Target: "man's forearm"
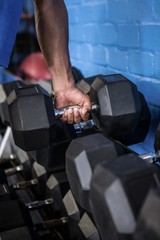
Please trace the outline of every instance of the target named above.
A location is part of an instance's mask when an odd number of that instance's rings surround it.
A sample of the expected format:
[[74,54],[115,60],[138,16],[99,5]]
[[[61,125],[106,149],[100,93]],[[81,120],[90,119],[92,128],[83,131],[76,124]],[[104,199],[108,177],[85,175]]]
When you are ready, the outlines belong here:
[[71,66],[69,57],[68,46],[68,18],[66,8],[63,0],[34,0],[35,8],[35,20],[38,38],[41,49],[44,55],[51,74],[54,87],[55,90],[64,89],[69,86],[74,84],[74,82],[71,71]]

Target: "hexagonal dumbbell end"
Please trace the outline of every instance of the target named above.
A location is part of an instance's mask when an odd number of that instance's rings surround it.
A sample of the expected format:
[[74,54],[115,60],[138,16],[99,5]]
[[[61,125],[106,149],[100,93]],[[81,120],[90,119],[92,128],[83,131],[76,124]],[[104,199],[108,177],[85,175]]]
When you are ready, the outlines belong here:
[[159,123],[157,128],[156,131],[154,144],[154,148],[156,152],[160,151],[160,123]]
[[99,134],[94,134],[87,136],[75,139],[72,141],[66,153],[66,169],[67,175],[71,190],[75,199],[80,206],[87,211],[90,211],[89,200],[90,182],[92,177],[92,173],[97,164],[103,161],[108,161],[112,160],[118,156],[123,155],[124,151],[121,146],[113,142],[109,139],[98,133]]
[[138,91],[136,85],[134,84],[126,78],[119,74],[112,74],[114,75],[101,76],[96,78],[93,82],[91,86],[90,96],[92,101],[97,103],[99,107],[99,111],[95,111],[91,114],[97,127],[107,134],[120,141],[122,135],[131,133],[135,128],[139,120],[141,111],[141,104]]
[[141,112],[139,120],[135,129],[130,134],[126,134],[122,135],[120,140],[123,144],[127,145],[131,145],[139,143],[144,141],[148,133],[150,125],[151,115],[148,105],[143,94],[139,92],[139,95],[141,103]]
[[160,188],[156,188],[158,189],[151,189],[145,200],[143,207],[142,207],[140,215],[138,219],[138,222],[136,230],[134,237],[134,240],[150,240],[154,239],[155,240],[159,240],[160,238],[160,226],[159,228],[160,220]]
[[154,165],[142,160],[137,156],[133,154],[126,154],[117,158],[112,161],[102,163],[97,166],[94,171],[91,183],[90,198],[90,204],[94,219],[97,227],[100,233],[102,240],[105,240],[107,235],[107,240],[128,239],[132,239],[134,233],[136,228],[137,222],[137,217],[139,213],[147,194],[151,187],[155,187],[159,185],[159,174],[158,170]]
[[10,125],[10,120],[8,108],[7,101],[7,97],[10,93],[11,91],[19,88],[23,86],[27,86],[26,85],[23,81],[18,80],[16,81],[9,82],[1,84],[0,85],[0,113],[1,119],[3,123],[3,124],[8,125]]
[[52,141],[53,143],[56,133],[56,122],[54,114],[53,104],[52,99],[48,93],[44,89],[38,85],[33,85],[25,87],[12,91],[9,95],[7,101],[8,101],[12,130],[14,139],[17,146],[26,151],[29,151],[37,149],[41,149],[47,147]]

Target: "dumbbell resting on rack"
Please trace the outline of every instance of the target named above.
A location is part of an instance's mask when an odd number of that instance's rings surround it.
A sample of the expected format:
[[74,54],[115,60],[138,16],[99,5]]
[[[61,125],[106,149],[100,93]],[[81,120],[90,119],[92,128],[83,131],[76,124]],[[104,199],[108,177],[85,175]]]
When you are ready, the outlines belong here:
[[23,87],[26,86],[25,82],[18,80],[16,81],[14,81],[7,83],[0,84],[0,114],[3,124],[8,125],[6,126],[10,125],[10,119],[8,110],[7,101],[6,102],[7,97],[10,93],[11,91],[19,88],[23,86]]
[[[48,145],[55,141],[56,131],[56,118],[53,109],[53,104],[52,99],[44,89],[37,85],[12,91],[8,98],[8,102],[9,108],[14,139],[16,144],[24,150],[30,151],[48,147]],[[141,109],[141,104],[139,94],[135,85],[121,75],[114,75],[95,78],[91,86],[90,96],[94,103],[98,105],[98,109],[92,114],[96,126],[107,134],[114,136],[114,135],[131,134],[135,128],[139,120]],[[119,94],[115,94],[118,89]]]
[[143,206],[141,210],[140,215],[138,219],[137,227],[135,232],[134,239],[135,240],[150,240],[154,239],[155,240],[159,240],[160,238],[160,230],[159,226],[160,220],[160,188],[156,188],[158,189],[150,190],[146,198]]
[[59,115],[60,110],[56,110],[54,112],[52,99],[44,89],[37,85],[29,86],[25,88],[18,89],[17,91],[12,91],[8,98],[8,102],[11,119],[12,130],[16,145],[27,151],[42,149],[48,147],[51,143],[55,142],[55,138],[57,138],[56,131],[58,127],[56,125],[60,125],[59,120],[57,123],[57,119]]
[[[151,187],[159,186],[160,181],[159,169],[154,164],[150,164],[151,161],[145,160],[144,156],[140,156],[121,144],[112,141],[99,134],[92,135],[82,138],[73,140],[68,149],[66,155],[66,170],[71,190],[76,201],[81,210],[91,214],[91,219],[99,230],[100,235],[105,236],[101,239],[106,239],[105,237],[107,233],[108,239],[118,239],[120,232],[124,237],[128,230],[128,236],[133,234],[135,230],[136,220],[135,220],[139,214],[139,212],[147,193]],[[123,225],[121,222],[123,218],[123,214],[119,213],[120,209],[123,210],[126,215],[126,226],[125,223],[125,218]],[[102,165],[106,166],[106,171],[100,170],[96,176],[96,169]],[[115,225],[117,226],[115,228],[111,227],[106,233],[108,226],[104,224]],[[90,186],[91,182],[93,187],[92,193],[90,191]],[[110,213],[109,215],[104,211],[107,208]],[[92,207],[90,198],[91,194],[92,196]],[[114,206],[114,201],[117,207]],[[110,192],[108,195],[106,191]],[[114,217],[114,216],[116,216],[116,221]],[[116,188],[116,183],[118,184]]]
[[[3,138],[2,142],[0,146],[0,164],[2,168],[6,168],[8,172],[8,173],[12,174],[15,172],[20,170],[21,172],[23,169],[23,177],[26,179],[30,179],[31,177],[30,169],[32,165],[33,161],[33,160],[29,154],[28,154],[21,149],[17,147],[14,143],[13,137],[12,135],[11,128],[8,126]],[[17,166],[17,165],[19,165],[18,169]],[[10,167],[10,172],[9,170]]]
[[[130,144],[129,135],[133,135],[136,128],[141,120],[141,112],[143,109],[143,105],[145,105],[145,120],[150,118],[149,110],[145,101],[141,102],[141,94],[139,94],[135,85],[121,75],[110,75],[108,76],[100,76],[94,79],[91,85],[91,89],[89,94],[92,102],[97,104],[93,106],[96,110],[91,111],[95,126],[106,135],[109,135],[125,142],[128,141]],[[46,148],[53,143],[56,142],[56,129],[57,121],[54,112],[52,99],[46,91],[39,86],[35,85],[30,87],[22,88],[12,92],[8,97],[8,102],[14,139],[16,144],[24,150],[29,151]],[[149,121],[145,121],[145,129],[141,139],[144,139],[147,133],[149,125]],[[134,138],[134,142],[138,140]]]

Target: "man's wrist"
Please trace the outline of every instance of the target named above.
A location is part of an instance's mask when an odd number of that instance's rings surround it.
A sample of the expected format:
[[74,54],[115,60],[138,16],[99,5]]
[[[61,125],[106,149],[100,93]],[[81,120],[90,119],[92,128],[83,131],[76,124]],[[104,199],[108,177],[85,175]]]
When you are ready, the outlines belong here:
[[70,74],[64,74],[58,73],[60,74],[51,73],[52,80],[54,91],[54,92],[58,92],[63,91],[67,89],[75,87],[75,83],[72,73]]
[[67,91],[72,89],[75,88],[75,83],[71,84],[64,84],[54,87],[54,91],[55,95],[61,95],[65,92],[67,92]]

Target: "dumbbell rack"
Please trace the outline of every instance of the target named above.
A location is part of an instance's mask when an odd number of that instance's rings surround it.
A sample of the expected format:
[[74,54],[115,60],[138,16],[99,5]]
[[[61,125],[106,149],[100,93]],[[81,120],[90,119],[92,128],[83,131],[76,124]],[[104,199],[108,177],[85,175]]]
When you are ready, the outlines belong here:
[[[0,164],[1,167],[7,175],[7,183],[8,181],[7,187],[12,197],[11,198],[15,199],[27,206],[29,206],[30,212],[31,218],[33,222],[34,228],[38,228],[42,230],[41,231],[37,231],[38,233],[38,237],[41,239],[64,239],[66,238],[60,235],[62,234],[63,236],[63,226],[61,228],[62,233],[58,232],[60,231],[55,230],[55,226],[59,226],[64,225],[62,221],[58,219],[58,217],[61,217],[59,213],[53,211],[53,207],[47,206],[46,201],[39,201],[39,196],[36,196],[36,192],[35,191],[34,186],[30,188],[29,187],[22,189],[21,190],[20,184],[21,186],[24,181],[24,186],[28,179],[25,179],[24,176],[23,171],[25,170],[16,156],[16,153],[13,152],[12,156],[9,152],[10,157],[7,159],[1,159]],[[55,219],[54,220],[50,225],[51,230],[45,229],[45,225],[44,227],[44,231],[42,225],[44,224],[44,220],[48,219],[49,216],[50,220],[53,216],[53,218],[57,217],[57,221],[57,223]],[[39,207],[40,203],[44,205],[44,209]],[[51,225],[55,225],[52,230]],[[32,211],[33,205],[35,209],[33,209]],[[13,222],[14,220],[14,215],[13,217]],[[6,140],[6,144],[8,144],[7,142]],[[17,188],[19,185],[19,189]],[[65,226],[65,222],[64,220],[64,224]]]
[[[26,171],[25,166],[21,166],[24,159],[20,159],[21,155],[17,157],[17,147],[13,145],[14,144],[10,137],[12,138],[11,130],[10,127],[6,127],[6,133],[3,137],[3,151],[6,145],[6,148],[9,148],[9,151],[14,151],[8,153],[8,159],[1,159],[0,165],[8,175],[7,178],[8,186],[11,191],[13,196],[20,202],[21,202],[25,205],[37,205],[37,209],[30,211],[31,218],[33,222],[33,225],[39,226],[38,229],[42,225],[46,219],[54,218],[54,220],[52,223],[53,227],[47,225],[50,229],[43,230],[39,231],[37,230],[36,232],[40,238],[51,239],[70,239],[70,233],[66,227],[67,223],[67,219],[63,213],[63,209],[61,212],[54,209],[53,203],[49,206],[44,206],[44,208],[39,208],[38,206],[42,200],[42,196],[37,195],[37,193],[34,188],[34,186],[21,189],[20,185],[25,185],[30,178],[34,179],[35,175],[31,176],[31,174],[34,163],[37,164],[32,158],[31,160],[30,169],[26,169],[29,173],[24,172]],[[74,128],[78,137],[97,132],[92,121],[88,121],[87,123],[75,124]],[[12,144],[11,148],[7,145],[9,145]],[[79,239],[76,235],[75,239]],[[38,203],[34,204],[35,200]],[[23,152],[20,148],[19,150]],[[68,187],[66,191],[70,188]],[[74,229],[71,230],[74,232]],[[28,179],[28,175],[30,176]],[[20,183],[25,182],[22,184]],[[49,174],[48,177],[49,179]],[[53,198],[54,200],[54,195]],[[48,204],[43,204],[46,205]],[[64,225],[63,223],[64,220]]]
[[[60,226],[63,225],[61,221],[58,220],[65,216],[60,213],[54,212],[53,207],[48,206],[43,208],[39,208],[37,203],[34,205],[37,205],[37,209],[30,211],[31,218],[33,222],[33,226],[37,226],[36,234],[37,232],[40,239],[70,239],[70,235],[68,235],[68,231],[66,227],[66,223],[64,221],[64,227]],[[14,153],[13,151],[13,154],[10,159],[3,160],[3,163],[1,163],[1,166],[8,175],[7,177],[9,189],[12,189],[12,194],[17,197],[15,198],[17,199],[24,204],[31,203],[27,205],[33,206],[32,202],[37,201],[37,202],[40,200],[38,194],[37,196],[34,190],[34,185],[33,188],[20,189],[16,189],[15,185],[16,186],[17,186],[21,185],[17,183],[29,180],[27,179],[23,176],[27,174],[23,174],[24,169],[18,168],[22,171],[15,171],[15,174],[13,170],[16,166],[20,166],[21,162],[16,156],[16,152]],[[40,231],[41,227],[46,219],[48,219],[49,218],[53,218],[54,220],[54,227],[48,227],[51,229],[45,229]],[[82,220],[85,218],[85,222],[89,226],[93,225],[92,228],[94,228],[94,234],[99,234],[96,231],[96,229],[92,221],[91,223],[90,217],[86,215],[86,212],[81,218],[81,220],[79,224],[80,225]],[[151,163],[156,162],[157,166],[159,162],[158,163],[157,157],[155,162],[155,154],[154,156],[145,154],[146,155],[140,156],[144,159],[147,158],[147,161]],[[126,153],[129,152],[135,153],[125,146],[119,143],[117,143],[124,147]],[[56,223],[55,222],[55,218],[59,218]],[[99,236],[97,235],[95,239],[99,239]],[[79,239],[76,235],[75,239]],[[87,240],[87,237],[82,238]],[[82,237],[80,233],[80,240],[81,238]],[[63,220],[67,220],[67,218]],[[83,228],[83,226],[80,227]],[[9,169],[11,170],[6,170]]]
[[[32,222],[32,227],[30,222],[25,223],[27,227],[33,231],[38,237],[38,239],[63,239],[83,240],[90,239],[99,240],[101,234],[102,240],[106,239],[102,233],[105,228],[105,224],[102,230],[94,213],[96,210],[92,212],[86,199],[88,199],[90,188],[90,181],[92,178],[92,173],[95,166],[90,165],[90,155],[98,165],[110,152],[110,156],[114,161],[113,150],[112,148],[115,143],[124,149],[120,155],[121,160],[126,159],[127,153],[132,153],[132,155],[128,157],[136,161],[141,158],[149,163],[153,163],[159,166],[159,154],[148,154],[141,156],[134,152],[124,145],[125,141],[123,143],[117,142],[113,139],[107,137],[107,132],[106,134],[102,131],[101,126],[94,127],[93,121],[91,120],[86,124],[82,123],[73,125],[75,134],[73,142],[75,141],[78,147],[78,142],[81,142],[78,149],[71,144],[69,145],[72,139],[72,136],[67,143],[67,147],[66,160],[69,164],[77,161],[78,165],[68,165],[68,167],[54,169],[54,166],[49,165],[46,159],[49,157],[43,149],[44,148],[36,150],[36,155],[27,153],[27,163],[23,165],[24,158],[21,158],[21,154],[17,154],[17,150],[12,141],[12,154],[9,154],[8,164],[4,164],[3,167],[6,173],[12,172],[13,175],[7,176],[9,188],[16,199],[28,208],[27,211],[31,216]],[[103,138],[102,142],[111,142],[111,148],[101,148],[101,138]],[[59,152],[64,142],[60,137],[60,141],[54,145],[55,149],[58,143]],[[37,186],[33,186],[34,185],[26,182],[36,178],[37,180]],[[15,188],[21,188],[20,185],[26,185],[28,188],[20,190]],[[84,187],[84,191],[88,191],[87,195],[84,194],[84,200],[81,196],[83,192],[83,185]],[[100,139],[93,134],[98,132],[101,134]],[[107,236],[109,240],[119,239],[111,236]],[[71,183],[69,176],[73,177],[74,184]],[[111,164],[111,170],[113,167],[113,176],[114,174],[114,163]],[[136,138],[139,131],[139,125],[136,131]],[[87,150],[90,147],[92,149],[88,155]],[[101,207],[102,201],[95,205]],[[54,158],[58,164],[60,162],[58,158]],[[13,168],[17,167],[17,171],[13,173]],[[133,240],[145,240],[138,237]],[[140,120],[141,124],[143,124],[143,116]],[[115,154],[115,158],[119,158],[119,154]],[[146,164],[142,164],[142,166],[147,169]],[[12,167],[12,170],[7,170],[7,167]],[[131,134],[131,141],[132,143],[132,138],[135,134]],[[80,156],[76,153],[80,150]],[[100,218],[104,214],[103,209]],[[69,154],[70,148],[72,149],[71,154]],[[150,186],[150,178],[149,180],[148,189]],[[65,162],[65,158],[63,155],[63,162]],[[151,174],[151,181],[153,178],[153,174]],[[17,183],[20,181],[26,181],[22,183]],[[79,181],[82,186],[79,188]],[[97,118],[99,123],[98,114],[95,119]],[[124,165],[122,170],[126,170]],[[129,166],[127,170],[130,174]],[[33,237],[31,235],[31,239],[37,239]],[[29,188],[27,185],[33,185]],[[130,240],[130,237],[124,239]],[[47,142],[47,146],[51,143]],[[14,159],[10,159],[12,155]],[[150,168],[152,173],[152,167],[148,167]],[[77,176],[74,172],[78,172]],[[39,206],[43,204],[43,208]],[[100,82],[104,79],[99,79]],[[14,110],[12,115],[15,115]],[[145,119],[148,119],[148,114]],[[44,156],[41,158],[41,153]],[[53,160],[52,155],[50,160]],[[43,167],[39,164],[42,163]],[[158,178],[156,184],[158,184]],[[87,207],[84,205],[87,203]]]

